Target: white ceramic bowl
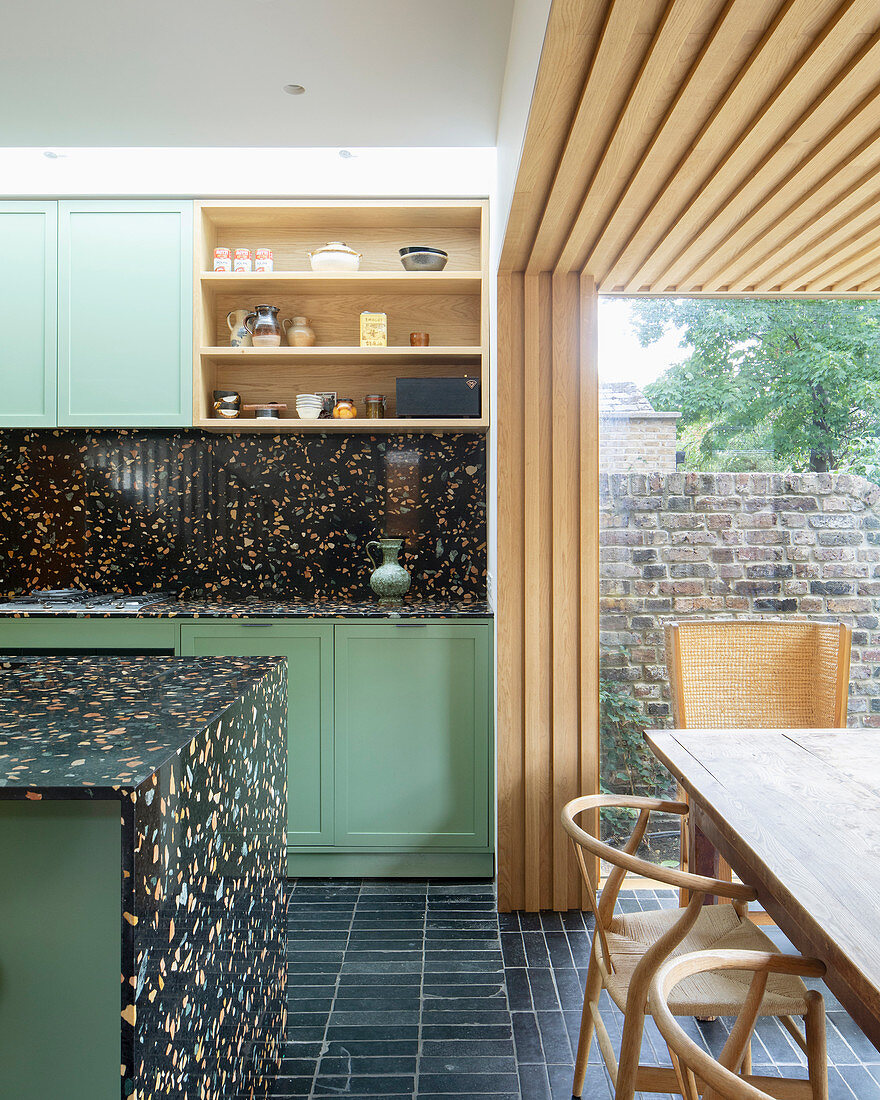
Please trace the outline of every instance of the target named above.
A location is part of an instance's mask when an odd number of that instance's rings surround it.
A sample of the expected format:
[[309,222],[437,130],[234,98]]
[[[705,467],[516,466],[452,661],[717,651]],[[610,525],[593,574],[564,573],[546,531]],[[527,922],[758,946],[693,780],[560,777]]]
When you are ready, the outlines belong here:
[[319,419],[321,410],[320,407],[316,409],[309,408],[307,409],[297,406],[297,413],[299,418],[309,420],[314,420]]

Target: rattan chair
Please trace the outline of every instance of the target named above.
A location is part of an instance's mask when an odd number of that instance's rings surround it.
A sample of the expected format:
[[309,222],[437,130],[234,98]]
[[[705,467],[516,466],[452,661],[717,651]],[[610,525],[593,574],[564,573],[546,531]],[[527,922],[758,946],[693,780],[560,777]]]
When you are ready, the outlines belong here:
[[[668,623],[664,629],[674,728],[841,728],[846,726],[852,628],[840,623],[743,619],[739,620],[697,620]],[[681,867],[687,869],[688,838],[683,818],[681,844]],[[719,879],[731,881],[730,867],[721,860],[718,871]],[[679,799],[687,801],[685,792],[679,788]]]
[[[778,1092],[768,1093],[755,1085],[754,1079],[739,1076],[766,990],[771,980],[824,976],[825,968],[820,961],[774,953],[743,951],[718,951],[687,954],[669,960],[661,966],[651,983],[649,1001],[654,1019],[669,1048],[680,1091],[686,1100],[738,1100],[771,1100]],[[675,1018],[674,1003],[690,983],[712,980],[723,974],[742,982],[747,991],[742,1008],[718,1059],[713,1058],[686,1033]],[[796,1083],[811,1100],[828,1100],[826,1039],[823,998],[819,992],[812,990],[805,993],[808,1006],[805,1022],[805,1035],[795,1032],[796,1041],[807,1056],[809,1081]],[[795,1084],[789,1079],[779,1079],[778,1086]],[[753,976],[747,986],[744,980],[750,972]]]
[[[615,1088],[615,1100],[632,1100],[637,1091],[667,1093],[681,1092],[674,1068],[639,1064],[650,983],[666,959],[697,950],[735,949],[777,954],[774,943],[747,917],[747,905],[757,897],[752,888],[651,864],[635,855],[653,811],[686,816],[689,807],[682,803],[643,798],[588,795],[570,801],[562,811],[562,825],[572,840],[596,921],[589,964],[572,1093],[576,1098],[582,1094],[593,1031]],[[671,1004],[676,1015],[703,1017],[738,1015],[746,1003],[748,986],[731,973],[692,979]],[[690,902],[686,907],[615,915],[617,897],[626,873],[638,874],[690,892]],[[800,1034],[791,1017],[812,1015],[815,1022],[819,1012],[800,979],[782,975],[770,978],[758,1009],[759,1015],[779,1017],[790,1032]],[[623,850],[614,849],[577,825],[576,817],[605,807],[625,807],[638,811],[637,822]],[[603,988],[625,1016],[619,1055],[615,1054],[598,1005]],[[600,897],[594,876],[598,859],[613,865]],[[707,895],[731,899],[731,905],[703,905]],[[754,1078],[758,1088],[779,1079]],[[745,1050],[743,1060],[746,1071],[750,1072],[750,1052]],[[818,1024],[807,1026],[812,1035]]]

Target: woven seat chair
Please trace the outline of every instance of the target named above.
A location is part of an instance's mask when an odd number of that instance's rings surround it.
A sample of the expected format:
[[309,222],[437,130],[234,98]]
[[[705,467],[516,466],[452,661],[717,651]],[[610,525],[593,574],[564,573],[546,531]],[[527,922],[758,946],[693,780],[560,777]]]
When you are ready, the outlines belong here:
[[[596,920],[589,964],[572,1094],[581,1097],[594,1032],[615,1089],[615,1100],[633,1100],[635,1092],[681,1093],[674,1068],[639,1064],[650,983],[665,960],[694,951],[728,949],[776,954],[774,943],[747,918],[748,903],[756,898],[755,890],[745,885],[717,880],[650,863],[634,855],[644,836],[652,811],[685,816],[689,812],[685,803],[627,796],[589,795],[574,799],[562,809],[562,824],[571,839]],[[671,1006],[675,1014],[698,1017],[738,1015],[747,1001],[748,987],[736,974],[726,973],[697,978],[681,986]],[[791,1017],[808,1016],[807,1031],[815,1035],[821,1013],[798,978],[774,974],[768,981],[758,1009],[760,1015],[779,1017],[791,1033],[801,1035]],[[690,901],[686,907],[618,915],[614,913],[619,889],[628,871],[690,892]],[[635,826],[623,850],[616,850],[582,828],[575,819],[605,807],[629,808],[638,812]],[[603,988],[625,1016],[619,1055],[615,1054],[598,1006]],[[598,859],[613,866],[599,898],[594,877]],[[731,905],[707,906],[704,899],[712,895],[730,899]],[[753,1078],[759,1087],[771,1085],[775,1078]],[[750,1072],[750,1051],[743,1054],[745,1070]],[[803,1091],[805,1100],[824,1096]]]
[[[652,1015],[669,1049],[681,1092],[686,1100],[766,1100],[777,1094],[761,1090],[754,1077],[740,1075],[762,1002],[771,981],[793,980],[802,985],[802,977],[822,977],[826,970],[821,962],[796,956],[750,951],[714,951],[686,954],[669,960],[660,967],[652,981],[649,994]],[[742,983],[747,992],[742,1007],[718,1060],[712,1057],[688,1035],[676,1020],[675,1003],[689,983],[715,980],[724,974]],[[812,1100],[828,1100],[826,1039],[823,1001],[820,993],[812,990],[805,993],[808,1005],[805,1036],[795,1033],[798,1044],[807,1056],[809,1081],[797,1083]],[[794,1083],[786,1078],[785,1086]]]
[[[841,623],[742,619],[738,620],[697,620],[667,623],[665,627],[666,656],[675,729],[774,728],[841,728],[846,727],[852,629]],[[688,869],[687,818],[682,820],[681,867]],[[730,867],[722,860],[718,872],[720,880],[731,881]],[[685,792],[679,788],[679,800],[687,801]]]

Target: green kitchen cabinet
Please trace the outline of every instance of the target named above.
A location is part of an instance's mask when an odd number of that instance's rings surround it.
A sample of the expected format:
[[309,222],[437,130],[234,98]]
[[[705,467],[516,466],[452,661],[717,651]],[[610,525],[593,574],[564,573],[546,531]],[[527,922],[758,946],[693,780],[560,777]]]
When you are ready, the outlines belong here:
[[490,782],[491,738],[490,637],[488,624],[378,624],[339,625],[336,629],[335,675],[336,845],[346,847],[434,850],[485,849],[490,845]]
[[256,620],[185,623],[181,625],[180,653],[186,656],[282,656],[288,659],[288,842],[289,847],[330,845],[333,841],[333,757],[332,753],[333,663],[333,625],[312,620],[285,624]]
[[78,618],[47,615],[17,618],[0,615],[0,653],[14,652],[18,650],[54,652],[75,651],[125,651],[171,655],[177,650],[180,630],[179,620],[171,618],[130,618],[122,616],[110,618]]
[[0,370],[0,427],[52,427],[56,421],[57,203],[52,201],[0,201]]
[[192,424],[192,202],[179,200],[84,200],[58,202],[58,424],[63,426],[168,427]]

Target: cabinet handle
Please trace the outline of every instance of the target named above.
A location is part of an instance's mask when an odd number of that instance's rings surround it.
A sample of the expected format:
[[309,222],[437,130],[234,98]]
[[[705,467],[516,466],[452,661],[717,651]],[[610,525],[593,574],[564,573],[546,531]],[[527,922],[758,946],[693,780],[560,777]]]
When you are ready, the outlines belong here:
[[394,625],[399,629],[426,629],[429,624],[421,623],[399,623]]
[[240,625],[247,628],[269,628],[276,624],[269,622],[264,623],[262,622],[244,622],[239,624]]

